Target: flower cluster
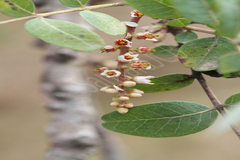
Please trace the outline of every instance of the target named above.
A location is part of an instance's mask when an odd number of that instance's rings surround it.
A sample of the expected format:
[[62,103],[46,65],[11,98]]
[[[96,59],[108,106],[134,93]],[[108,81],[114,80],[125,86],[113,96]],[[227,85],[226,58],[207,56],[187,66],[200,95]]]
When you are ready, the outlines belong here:
[[109,68],[105,67],[97,68],[94,72],[108,78],[112,78],[117,77],[118,79],[118,85],[106,86],[100,89],[100,91],[111,94],[119,94],[112,99],[111,106],[117,107],[117,111],[123,114],[128,112],[128,110],[134,106],[133,103],[129,102],[130,98],[137,98],[141,97],[145,93],[142,91],[134,88],[138,84],[144,84],[151,85],[155,84],[150,81],[155,76],[136,76],[134,77],[126,76],[124,70],[129,69],[136,71],[143,70],[147,70],[151,69],[151,64],[144,60],[139,60],[139,54],[148,54],[153,52],[154,50],[153,48],[143,47],[139,47],[136,49],[132,49],[131,46],[132,42],[131,41],[133,37],[140,40],[146,40],[157,41],[157,35],[147,31],[134,34],[134,30],[138,25],[136,22],[145,15],[136,10],[131,12],[131,16],[133,17],[131,22],[123,22],[127,27],[127,33],[124,39],[117,39],[113,42],[116,47],[109,45],[107,45],[100,50],[107,53],[114,52],[120,49],[120,54],[117,58],[118,64],[118,69],[114,70],[110,70]]

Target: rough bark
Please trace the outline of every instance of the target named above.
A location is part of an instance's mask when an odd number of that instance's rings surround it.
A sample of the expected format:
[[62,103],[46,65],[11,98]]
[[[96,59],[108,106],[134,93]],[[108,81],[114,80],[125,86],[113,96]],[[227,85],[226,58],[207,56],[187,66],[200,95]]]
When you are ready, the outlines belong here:
[[[104,160],[122,160],[126,158],[122,151],[121,145],[117,142],[115,137],[101,127],[99,116],[96,111],[92,94],[90,92],[90,84],[86,82],[88,63],[87,59],[83,53],[76,51],[52,45],[47,45],[48,50],[44,60],[44,72],[42,78],[42,90],[50,102],[46,106],[51,116],[51,120],[47,128],[47,132],[49,136],[50,147],[46,155],[45,160],[83,160],[95,153],[97,147],[100,147],[103,153]],[[80,21],[80,16],[76,17],[76,12],[75,14],[59,15],[54,16],[54,19],[58,19],[67,20],[86,26],[86,23]],[[49,1],[42,9],[46,11],[60,10],[65,8],[56,1]]]

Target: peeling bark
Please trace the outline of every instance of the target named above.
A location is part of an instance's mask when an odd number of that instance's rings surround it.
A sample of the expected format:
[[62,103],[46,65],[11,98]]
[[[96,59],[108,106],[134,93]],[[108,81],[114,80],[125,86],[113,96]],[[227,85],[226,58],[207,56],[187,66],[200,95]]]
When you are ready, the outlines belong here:
[[[101,126],[99,117],[96,110],[93,96],[90,92],[91,86],[86,80],[88,67],[89,63],[85,57],[85,54],[81,52],[52,45],[47,45],[48,50],[44,60],[44,73],[41,81],[42,91],[49,100],[47,106],[46,106],[51,116],[51,120],[47,128],[47,132],[49,136],[50,147],[46,155],[45,160],[83,160],[95,153],[98,148],[101,148],[105,160],[122,160],[126,158],[120,143],[116,141],[116,137],[107,131]],[[59,19],[71,21],[85,26],[88,25],[83,22],[79,22],[80,16],[76,17],[76,12],[75,14],[59,15],[55,15],[53,19]],[[53,10],[61,10],[65,6],[59,5],[59,1],[49,1],[47,5],[41,8],[48,11]]]

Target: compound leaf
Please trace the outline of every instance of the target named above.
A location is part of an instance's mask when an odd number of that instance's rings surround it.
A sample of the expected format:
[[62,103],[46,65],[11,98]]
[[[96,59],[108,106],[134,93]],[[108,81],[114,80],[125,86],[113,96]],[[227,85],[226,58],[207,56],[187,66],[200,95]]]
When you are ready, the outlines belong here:
[[142,105],[133,107],[129,112],[125,114],[121,114],[116,111],[107,114],[102,117],[102,121],[106,121],[102,124],[104,128],[117,132],[136,136],[157,138],[166,137],[177,137],[191,134],[199,132],[207,128],[213,124],[217,117],[217,112],[204,105],[198,104],[193,102],[177,101],[170,101],[168,102],[162,102]]
[[120,35],[125,34],[126,30],[126,26],[121,22],[117,19],[109,15],[102,13],[86,10],[81,12],[80,11],[80,15],[92,25],[102,31],[108,34],[113,35]]
[[57,45],[64,47],[82,51],[92,51],[100,48],[104,46],[104,41],[95,33],[85,28],[74,23],[69,22],[65,21],[41,18],[39,19],[34,19],[29,21],[25,23],[25,28],[28,33],[49,43]]
[[186,18],[178,18],[180,19],[176,19],[169,22],[167,24],[171,26],[186,26],[191,23],[191,20],[190,20]]
[[137,85],[132,88],[135,88],[143,91],[146,93],[152,93],[170,91],[180,89],[188,86],[193,83],[194,80],[195,79],[186,74],[174,73],[176,74],[170,74],[154,78],[151,78],[151,83],[155,83],[153,84],[137,84]]
[[178,34],[175,36],[175,40],[179,43],[186,43],[190,41],[194,40],[198,38],[198,36],[195,32],[191,31],[186,31],[188,32],[183,32]]
[[28,16],[33,14],[35,9],[34,3],[30,0],[0,0],[0,12],[8,16],[15,17],[23,17]]
[[82,5],[83,5],[89,1],[90,0],[59,0],[62,4],[66,6],[75,8],[76,7],[82,7]]
[[221,37],[210,37],[208,38],[203,38],[195,40],[188,42],[181,47],[178,51],[178,54],[180,62],[186,67],[191,68],[196,71],[205,71],[214,70],[218,68],[218,64],[217,62],[219,57],[225,54],[232,52],[238,52],[238,48],[236,44],[234,42],[227,38]]
[[156,50],[152,52],[155,56],[162,57],[171,57],[177,55],[178,49],[176,46],[164,45],[160,46],[159,46],[153,49]]
[[146,14],[146,15],[151,17],[156,18],[166,19],[179,17],[181,16],[178,11],[177,11],[173,5],[173,4],[172,0],[126,0],[126,1],[129,5],[142,13]]

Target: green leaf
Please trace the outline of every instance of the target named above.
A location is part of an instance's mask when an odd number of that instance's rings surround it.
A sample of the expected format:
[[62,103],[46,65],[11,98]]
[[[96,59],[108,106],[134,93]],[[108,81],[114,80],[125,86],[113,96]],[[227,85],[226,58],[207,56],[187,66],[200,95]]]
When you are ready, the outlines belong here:
[[173,4],[172,0],[125,0],[129,5],[142,13],[143,13],[148,16],[155,18],[167,19],[172,18],[176,18],[181,16],[177,11]]
[[195,32],[191,31],[186,31],[188,32],[183,32],[178,34],[175,36],[175,40],[179,43],[186,43],[193,40],[198,39],[198,36]]
[[230,105],[234,105],[240,102],[240,93],[236,93],[238,94],[235,94],[229,97],[225,102],[225,104]]
[[126,26],[121,22],[117,19],[109,15],[97,12],[89,11],[90,10],[86,10],[81,12],[80,11],[80,15],[92,25],[102,31],[108,34],[113,35],[120,35],[125,34],[126,30]]
[[240,72],[240,53],[230,53],[225,55],[224,55],[220,57],[218,62],[219,66],[218,71],[222,74],[226,74],[236,72]]
[[206,26],[214,30],[218,29],[217,28],[217,26],[213,24],[206,24]]
[[116,111],[107,114],[102,117],[102,121],[106,121],[102,124],[104,128],[109,130],[121,133],[126,134],[137,136],[157,138],[164,137],[177,137],[191,134],[199,132],[207,128],[213,124],[217,117],[217,112],[204,105],[198,104],[193,102],[177,101],[171,101],[167,102],[164,102],[148,104],[137,106],[129,110],[129,112],[125,114],[121,114]]
[[64,5],[70,7],[80,7],[89,1],[90,0],[58,0]]
[[178,54],[180,62],[187,68],[191,68],[196,71],[206,71],[213,70],[218,68],[218,64],[217,62],[219,57],[230,52],[236,52],[238,51],[238,47],[234,42],[227,38],[221,37],[216,38],[214,37],[210,37],[208,38],[203,38],[191,41],[185,44],[178,50]]
[[104,46],[104,41],[95,33],[85,28],[74,23],[68,22],[67,21],[55,20],[42,18],[40,19],[34,19],[29,21],[25,24],[25,28],[28,33],[41,39],[46,42],[60,46],[77,50],[84,51],[92,51],[100,48]]
[[174,5],[183,16],[195,22],[204,23],[208,24],[209,23],[214,23],[218,22],[216,13],[215,12],[216,3],[215,0],[173,0],[174,4]]
[[180,19],[176,19],[171,21],[167,23],[167,25],[174,26],[186,26],[191,23],[191,20],[184,18],[178,18]]
[[170,91],[180,89],[188,86],[193,83],[194,80],[195,79],[186,74],[174,73],[176,74],[170,74],[154,78],[151,78],[151,83],[154,83],[154,85],[150,84],[138,84],[131,88],[135,88],[143,91],[146,93],[152,93]]
[[152,52],[155,56],[162,57],[171,57],[177,55],[178,49],[176,46],[165,45],[159,46],[153,49],[156,51]]
[[30,0],[0,0],[0,12],[8,16],[15,17],[23,17],[28,16],[33,14],[35,9],[34,3]]
[[216,3],[218,7],[217,6],[218,19],[220,23],[217,28],[218,32],[217,31],[218,35],[230,37],[235,37],[240,30],[240,1],[238,0],[227,0],[229,1],[223,0],[217,0],[217,3]]

